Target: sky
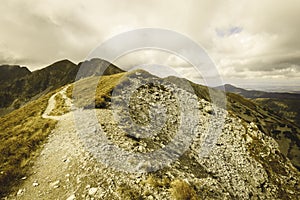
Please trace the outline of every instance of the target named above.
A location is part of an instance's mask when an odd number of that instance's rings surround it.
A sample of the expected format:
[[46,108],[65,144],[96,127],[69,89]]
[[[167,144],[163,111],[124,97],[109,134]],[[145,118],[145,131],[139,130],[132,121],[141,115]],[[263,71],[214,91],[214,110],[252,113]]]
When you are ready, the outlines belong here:
[[[85,59],[89,53],[102,43],[113,36],[121,33],[139,28],[161,28],[175,31],[188,37],[204,48],[207,53],[214,63],[224,83],[231,83],[238,86],[257,87],[300,87],[300,22],[299,18],[300,0],[238,0],[145,0],[81,0],[64,1],[58,0],[45,0],[41,1],[33,0],[5,0],[1,2],[0,9],[1,16],[0,21],[0,64],[15,64],[26,66],[31,70],[39,69],[61,59],[68,59],[76,63]],[[125,69],[129,65],[158,64],[157,66],[166,65],[172,65],[179,74],[196,81],[197,77],[190,65],[185,61],[174,55],[152,50],[145,50],[128,55],[115,63],[120,63]]]

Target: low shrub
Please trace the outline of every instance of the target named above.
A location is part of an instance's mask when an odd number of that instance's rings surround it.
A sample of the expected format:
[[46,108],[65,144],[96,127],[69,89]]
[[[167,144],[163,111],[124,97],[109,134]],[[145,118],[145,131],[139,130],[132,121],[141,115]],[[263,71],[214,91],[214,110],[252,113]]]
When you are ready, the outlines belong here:
[[171,187],[170,191],[173,198],[173,199],[178,200],[195,200],[199,199],[194,189],[186,182],[182,180],[176,180],[171,183]]

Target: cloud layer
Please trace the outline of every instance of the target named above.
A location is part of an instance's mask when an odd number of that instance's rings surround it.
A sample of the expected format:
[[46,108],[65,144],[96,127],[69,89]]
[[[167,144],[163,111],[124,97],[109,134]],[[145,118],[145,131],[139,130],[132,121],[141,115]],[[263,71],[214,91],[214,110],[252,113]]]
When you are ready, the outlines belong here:
[[[276,1],[271,0],[237,1],[230,0],[224,1],[217,0],[205,1],[189,0],[191,1],[155,0],[144,1],[136,0],[113,0],[109,1],[99,0],[89,0],[85,1],[75,0],[71,2],[67,1],[53,0],[35,1],[7,0],[0,3],[0,10],[1,14],[0,23],[1,28],[0,47],[0,64],[19,64],[28,66],[32,70],[43,67],[57,60],[68,58],[75,62],[81,61],[96,47],[102,42],[114,35],[133,28],[152,27],[170,29],[186,35],[204,47],[215,62],[221,75],[225,82],[232,82],[239,85],[243,83],[271,83],[275,82],[285,84],[300,85],[300,22],[299,18],[300,0]],[[192,75],[190,66],[178,67],[181,62],[174,63],[174,55],[160,56],[169,61],[156,64],[173,63],[181,73],[188,77]],[[147,62],[159,56],[155,53],[146,53],[135,58],[137,64],[143,64],[146,58]]]

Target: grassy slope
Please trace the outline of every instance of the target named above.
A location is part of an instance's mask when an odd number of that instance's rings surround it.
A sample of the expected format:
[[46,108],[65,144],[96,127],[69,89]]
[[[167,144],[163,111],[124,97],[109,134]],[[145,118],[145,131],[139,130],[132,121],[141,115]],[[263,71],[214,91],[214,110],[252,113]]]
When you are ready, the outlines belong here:
[[254,99],[253,101],[262,106],[270,109],[276,112],[276,114],[285,118],[293,122],[299,127],[300,127],[300,99],[280,99],[262,98],[256,98],[258,99]]
[[[116,86],[126,73],[119,73],[113,75],[98,77],[93,77],[84,79],[77,82],[73,84],[73,87],[69,87],[67,91],[67,96],[73,98],[75,106],[80,107],[91,108],[96,105],[96,108],[105,108],[110,100],[110,94],[114,87]],[[94,88],[90,86],[93,85],[98,82],[97,88],[96,90],[96,94],[93,90]]]
[[6,194],[9,190],[21,177],[25,176],[28,171],[31,162],[35,156],[35,152],[39,149],[41,145],[45,140],[53,128],[55,127],[56,121],[48,119],[43,119],[41,116],[47,106],[49,97],[55,92],[52,92],[36,100],[31,102],[19,109],[14,111],[7,115],[0,118],[0,150],[1,154],[0,159],[0,197]]
[[68,113],[70,109],[65,103],[65,101],[62,95],[63,94],[58,93],[54,98],[56,103],[55,108],[51,111],[50,115],[53,116],[59,116],[67,113],[67,111]]

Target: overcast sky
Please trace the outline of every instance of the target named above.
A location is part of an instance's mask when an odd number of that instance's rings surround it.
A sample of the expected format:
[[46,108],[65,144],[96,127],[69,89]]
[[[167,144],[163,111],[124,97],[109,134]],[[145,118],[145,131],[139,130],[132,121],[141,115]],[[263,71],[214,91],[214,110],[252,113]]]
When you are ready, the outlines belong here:
[[[194,40],[206,50],[215,63],[224,81],[238,85],[283,85],[300,86],[300,0],[250,0],[244,1],[208,0],[204,1],[198,0],[191,1],[185,0],[97,0],[74,0],[70,1],[54,0],[5,0],[1,1],[0,10],[1,15],[0,22],[0,64],[17,64],[26,66],[32,70],[44,67],[58,60],[66,58],[76,63],[85,59],[88,54],[101,43],[114,35],[137,28],[149,27],[169,29],[183,34]],[[179,72],[189,74],[189,70],[182,68]],[[159,54],[151,52],[145,55],[154,57]],[[169,55],[164,58],[174,61],[173,57]]]

